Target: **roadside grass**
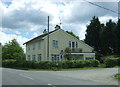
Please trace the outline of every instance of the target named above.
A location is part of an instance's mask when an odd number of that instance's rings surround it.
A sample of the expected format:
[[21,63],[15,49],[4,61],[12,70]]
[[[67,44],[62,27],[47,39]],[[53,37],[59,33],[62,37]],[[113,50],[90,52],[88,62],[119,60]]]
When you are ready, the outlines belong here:
[[120,80],[120,74],[116,74],[115,77],[116,79]]
[[[31,71],[70,71],[83,70],[87,70],[96,69],[100,69],[105,68],[105,65],[103,64],[101,64],[97,67],[91,67],[77,68],[70,68],[66,69],[54,67],[51,69],[34,69],[30,68],[16,67],[11,67],[14,69],[26,70]],[[10,67],[5,67],[8,68]]]
[[[29,68],[17,67],[13,67],[10,68],[16,69],[24,70],[33,71],[73,71],[82,70],[86,70],[97,69],[101,69],[106,68],[104,64],[99,64],[99,66],[97,67],[91,67],[77,68],[70,68],[66,69],[54,67],[51,69],[37,69]],[[119,68],[120,66],[114,66],[116,67],[112,67],[115,68]],[[5,68],[9,68],[11,67],[5,67]],[[120,77],[120,76],[119,75],[119,77]]]

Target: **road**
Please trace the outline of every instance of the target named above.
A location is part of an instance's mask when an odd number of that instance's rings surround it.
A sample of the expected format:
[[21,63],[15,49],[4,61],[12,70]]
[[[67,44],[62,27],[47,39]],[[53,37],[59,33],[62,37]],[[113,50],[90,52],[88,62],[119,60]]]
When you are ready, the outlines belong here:
[[[117,68],[111,68],[111,69],[94,69],[94,70],[80,70],[80,71],[26,71],[26,70],[9,69],[9,68],[4,68],[2,69],[2,83],[3,85],[110,85],[110,84],[106,83],[106,82],[98,81],[99,79],[97,79],[98,77],[102,77],[100,75],[104,73],[102,73],[103,71],[105,71],[104,74],[106,75],[105,73],[108,73],[109,75],[107,75],[108,76],[110,75],[110,77],[108,78],[107,79],[113,78],[113,82],[112,83],[115,83],[111,85],[118,85],[118,81],[116,80],[111,76],[115,74],[118,73],[117,71],[119,70]],[[93,73],[93,76],[95,76],[95,77],[91,77],[92,75],[90,73]],[[110,72],[113,72],[113,73],[110,73]],[[98,73],[99,75],[96,74]],[[101,74],[99,74],[100,72]],[[95,77],[97,78],[95,79]],[[94,78],[95,80],[93,80]],[[95,73],[95,72],[97,72]],[[90,78],[92,78],[90,79]],[[104,78],[103,79],[104,80]],[[101,71],[102,71],[102,72]],[[99,72],[99,73],[98,72]],[[109,73],[108,72],[109,72]],[[110,74],[109,73],[110,73]],[[96,77],[97,76],[97,77]],[[97,79],[97,80],[96,79]],[[106,79],[105,79],[106,80]],[[111,81],[112,81],[112,80]]]

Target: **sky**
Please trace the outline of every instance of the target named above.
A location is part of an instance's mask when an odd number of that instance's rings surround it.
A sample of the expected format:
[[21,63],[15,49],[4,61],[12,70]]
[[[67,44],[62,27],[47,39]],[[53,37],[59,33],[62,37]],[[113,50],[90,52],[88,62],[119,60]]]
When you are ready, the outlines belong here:
[[[60,25],[61,22],[61,28],[66,31],[71,31],[77,35],[80,39],[81,40],[85,39],[86,27],[90,22],[91,19],[92,21],[93,16],[97,16],[101,22],[101,23],[105,23],[109,21],[111,19],[115,22],[117,22],[118,18],[118,14],[112,12],[99,7],[89,3],[86,1],[91,1],[89,0],[60,0],[36,0],[0,0],[0,41],[3,45],[7,42],[13,39],[17,39],[17,40],[24,49],[25,51],[25,46],[22,44],[29,40],[39,35],[41,35],[44,29],[47,29],[47,18],[49,15],[50,19],[50,31],[54,30],[55,25]],[[118,12],[118,1],[116,0],[109,0],[109,2],[106,0],[102,0],[98,2],[98,0],[93,0],[95,1],[91,3],[94,3],[101,6],[112,10],[116,12]]]

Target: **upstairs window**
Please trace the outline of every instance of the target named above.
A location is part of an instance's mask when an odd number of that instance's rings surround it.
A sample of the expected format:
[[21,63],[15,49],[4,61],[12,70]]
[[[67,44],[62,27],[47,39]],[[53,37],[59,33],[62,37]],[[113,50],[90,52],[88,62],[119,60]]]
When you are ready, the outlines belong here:
[[27,50],[30,51],[30,45],[27,45]]
[[33,50],[35,50],[35,43],[33,43]]
[[53,48],[58,48],[58,41],[57,40],[53,40]]
[[69,47],[72,48],[78,48],[78,43],[76,42],[69,41]]
[[39,40],[38,45],[38,49],[42,48],[41,47],[41,42]]
[[78,48],[78,43],[76,41],[76,48]]

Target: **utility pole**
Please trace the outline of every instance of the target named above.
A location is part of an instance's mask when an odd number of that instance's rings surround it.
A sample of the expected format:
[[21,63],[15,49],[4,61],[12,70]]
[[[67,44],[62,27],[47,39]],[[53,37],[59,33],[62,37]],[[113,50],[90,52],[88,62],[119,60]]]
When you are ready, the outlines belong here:
[[49,62],[49,15],[48,17],[48,36],[47,47],[47,59]]

